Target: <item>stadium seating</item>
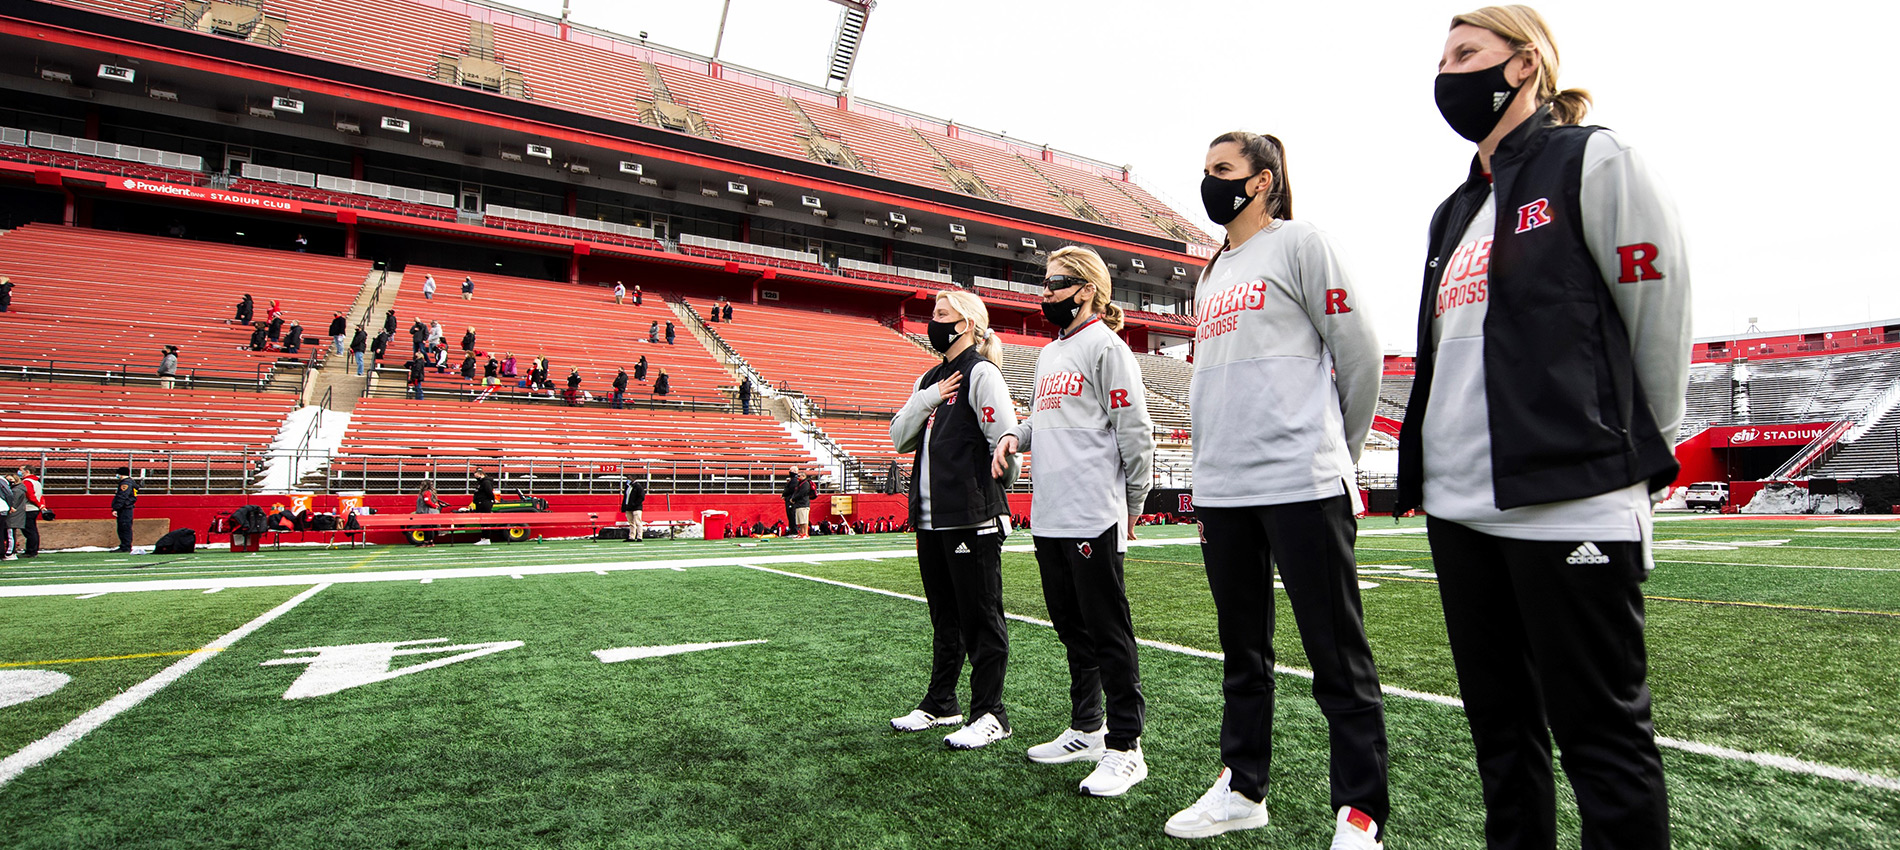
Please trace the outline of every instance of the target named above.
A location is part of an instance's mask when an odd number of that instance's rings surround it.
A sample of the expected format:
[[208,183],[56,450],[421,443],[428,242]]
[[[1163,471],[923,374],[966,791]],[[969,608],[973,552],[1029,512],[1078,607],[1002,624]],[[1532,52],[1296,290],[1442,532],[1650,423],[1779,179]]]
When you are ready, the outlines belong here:
[[[657,251],[664,250],[664,245],[658,240],[588,229],[574,228],[508,218],[494,215],[486,215],[483,220],[488,226],[567,239],[620,245]],[[449,218],[454,220],[454,212],[449,210]]]
[[202,184],[206,177],[202,173],[110,158],[11,145],[0,144],[0,158],[50,167],[73,169],[188,185]]
[[826,410],[896,411],[910,395],[918,378],[939,361],[897,333],[870,318],[805,309],[758,305],[737,305],[733,322],[707,326],[742,357],[767,379],[804,395]]
[[[109,367],[141,376],[153,376],[164,344],[180,346],[179,374],[266,375],[280,354],[245,350],[251,329],[227,324],[242,293],[252,293],[256,302],[255,319],[262,321],[272,300],[280,301],[288,317],[302,321],[306,335],[324,336],[334,311],[351,309],[370,271],[369,263],[316,255],[32,223],[0,236],[0,272],[17,284],[12,311],[0,315],[0,329],[9,343],[0,363],[16,365],[61,360],[61,370],[105,371]],[[308,342],[305,355],[323,340]]]
[[1726,361],[1691,364],[1685,410],[1682,426],[1677,437],[1678,441],[1691,436],[1709,425],[1733,421],[1733,402],[1732,365]]
[[303,201],[444,221],[455,221],[457,216],[454,209],[300,186],[248,179],[240,179],[233,182],[232,191],[288,198]]
[[1828,421],[1851,417],[1900,378],[1900,350],[1884,349],[1841,354],[1750,361],[1746,365],[1750,424]]
[[817,462],[778,424],[767,418],[665,409],[624,411],[508,405],[471,405],[454,401],[367,399],[356,410],[331,471],[333,487],[410,491],[429,475],[465,474],[468,469],[483,467],[519,481],[532,474],[534,491],[548,493],[560,488],[592,486],[590,482],[631,470],[656,477],[655,492],[713,492],[769,489],[788,466],[811,466]]
[[[643,306],[613,303],[610,284],[582,286],[475,272],[475,298],[463,302],[459,289],[466,272],[413,265],[407,268],[395,306],[398,328],[382,368],[390,374],[377,383],[391,387],[387,394],[400,393],[407,380],[399,371],[413,349],[407,330],[416,318],[442,323],[452,365],[446,375],[430,371],[425,380],[425,393],[445,391],[474,392],[487,358],[478,358],[477,382],[464,382],[458,371],[463,358],[459,343],[468,327],[476,330],[477,350],[497,357],[513,352],[518,360],[518,374],[525,378],[535,356],[546,356],[553,365],[550,378],[562,390],[570,368],[579,368],[583,377],[581,388],[602,401],[609,396],[616,369],[629,371],[629,397],[647,398],[660,369],[667,370],[671,392],[667,399],[683,404],[724,404],[737,383],[680,322],[659,293],[646,291]],[[651,369],[644,384],[630,380],[636,362],[644,354]],[[422,298],[423,280],[433,273],[439,288],[433,301]],[[661,329],[660,344],[647,344],[649,326],[657,320]],[[676,344],[664,344],[664,326],[669,321],[676,323]],[[504,399],[526,394],[510,386],[497,392]]]
[[231,492],[244,490],[256,460],[268,449],[288,413],[297,405],[294,398],[285,394],[230,392],[133,386],[30,383],[8,383],[0,409],[0,454],[9,469],[16,464],[42,469],[48,492],[110,492],[112,470],[123,465],[144,471],[146,492]]
[[1184,406],[1188,403],[1190,386],[1193,373],[1193,366],[1178,358],[1156,355],[1136,353],[1136,358],[1142,371],[1144,381],[1150,390],[1166,397]]

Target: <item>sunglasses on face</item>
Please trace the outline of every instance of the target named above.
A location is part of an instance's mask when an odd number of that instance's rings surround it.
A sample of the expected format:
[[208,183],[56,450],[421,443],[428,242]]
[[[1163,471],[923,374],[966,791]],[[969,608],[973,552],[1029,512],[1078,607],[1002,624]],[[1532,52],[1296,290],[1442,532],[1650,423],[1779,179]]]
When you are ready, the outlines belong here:
[[1047,292],[1052,292],[1089,283],[1086,279],[1078,277],[1065,275],[1055,275],[1045,278],[1044,283]]

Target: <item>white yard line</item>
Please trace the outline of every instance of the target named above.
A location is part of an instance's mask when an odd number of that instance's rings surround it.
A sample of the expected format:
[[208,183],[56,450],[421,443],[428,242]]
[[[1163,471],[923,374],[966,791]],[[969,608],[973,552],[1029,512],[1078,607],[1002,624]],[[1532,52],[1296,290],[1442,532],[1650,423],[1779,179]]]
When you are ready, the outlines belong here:
[[[1758,753],[1662,736],[1658,736],[1655,742],[1660,746],[1720,759],[1745,762],[1790,772],[1833,779],[1891,791],[1900,791],[1900,779],[1776,754]],[[742,565],[754,570],[918,602],[927,602],[923,597],[829,579],[772,569],[748,563]],[[1385,694],[1462,709],[1463,702],[1455,697],[1382,685]],[[1137,639],[1138,644],[1152,648],[1212,660],[1225,660],[1222,653],[1146,639]],[[1276,672],[1311,679],[1314,674],[1309,670],[1276,664]],[[1005,614],[1008,619],[1052,628],[1048,621],[1016,614]]]
[[325,582],[309,588],[253,620],[215,640],[199,651],[185,656],[160,672],[80,716],[54,732],[28,745],[0,762],[0,788],[27,770],[49,759],[120,714],[136,706],[239,640],[276,619],[331,585]]

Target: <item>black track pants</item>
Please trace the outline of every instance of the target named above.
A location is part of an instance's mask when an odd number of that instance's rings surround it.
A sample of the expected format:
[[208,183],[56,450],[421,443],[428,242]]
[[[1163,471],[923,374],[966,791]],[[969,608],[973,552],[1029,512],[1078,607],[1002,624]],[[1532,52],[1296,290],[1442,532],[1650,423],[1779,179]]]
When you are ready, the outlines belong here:
[[1000,562],[1002,535],[995,532],[979,534],[977,528],[941,531],[917,531],[918,559],[933,631],[932,667],[927,693],[917,708],[940,717],[959,714],[956,687],[966,653],[971,663],[971,709],[966,718],[972,722],[986,713],[994,714],[1006,730],[1011,728],[1001,698],[1007,665],[1008,636],[1001,598]]
[[1131,615],[1124,584],[1124,556],[1116,539],[1121,530],[1118,524],[1092,539],[1035,537],[1034,541],[1046,605],[1058,637],[1064,645],[1071,676],[1072,728],[1089,733],[1103,726],[1105,693],[1108,748],[1130,750],[1142,733],[1145,715]]

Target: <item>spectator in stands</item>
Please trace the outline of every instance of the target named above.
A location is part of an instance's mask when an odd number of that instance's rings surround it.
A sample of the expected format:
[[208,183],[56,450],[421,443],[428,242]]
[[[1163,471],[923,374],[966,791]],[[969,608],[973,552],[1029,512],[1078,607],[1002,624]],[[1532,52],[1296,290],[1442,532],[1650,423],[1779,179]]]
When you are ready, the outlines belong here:
[[665,338],[668,345],[675,345],[675,325],[670,321],[665,322]]
[[268,342],[265,322],[254,322],[253,331],[250,338],[249,349],[258,352],[266,350]]
[[162,350],[162,359],[157,371],[162,388],[172,389],[174,384],[178,362],[178,350],[176,346],[166,345]]
[[500,382],[500,372],[498,362],[491,356],[485,363],[483,371],[483,387],[490,387],[498,386]]
[[429,325],[427,341],[431,345],[440,345],[444,344],[445,334],[443,329],[439,320],[432,320]]
[[253,298],[250,294],[246,293],[236,307],[232,324],[251,324],[254,314],[254,303]]
[[432,300],[437,290],[437,284],[432,274],[426,274],[422,286],[423,297],[427,300]]
[[40,478],[27,466],[21,465],[16,471],[24,491],[24,509],[26,513],[25,526],[25,551],[21,553],[21,557],[30,558],[39,555],[40,541],[37,524],[40,513],[45,507],[43,488]]
[[[1676,206],[1641,155],[1619,135],[1580,124],[1592,101],[1585,91],[1558,88],[1558,52],[1542,17],[1526,6],[1486,7],[1454,18],[1434,85],[1437,105],[1452,129],[1477,145],[1467,176],[1431,219],[1428,251],[1443,277],[1427,278],[1418,324],[1416,375],[1400,436],[1398,512],[1423,507],[1450,647],[1472,735],[1490,845],[1530,847],[1557,843],[1552,739],[1576,798],[1585,845],[1641,850],[1671,846],[1669,799],[1652,717],[1642,587],[1652,564],[1652,501],[1680,470],[1672,446],[1684,414],[1691,350],[1691,271]],[[1461,304],[1450,294],[1475,289],[1489,298]]]
[[752,411],[752,401],[753,389],[748,377],[741,376],[738,387],[738,396],[741,403],[743,415],[750,415]]
[[637,542],[641,539],[643,528],[643,507],[647,492],[647,485],[629,473],[623,480],[621,511],[625,514],[629,525],[628,542]]
[[119,546],[116,551],[122,553],[130,553],[132,545],[134,517],[138,494],[137,484],[131,476],[129,467],[119,467],[116,472],[120,477],[110,507],[116,522]]
[[506,353],[500,363],[499,368],[499,375],[503,378],[513,378],[517,377],[517,362],[515,356],[511,353]]
[[295,354],[299,352],[303,343],[303,331],[299,320],[292,320],[285,332],[284,342],[282,348],[283,352],[290,354]]
[[464,280],[461,285],[461,291],[462,299],[466,301],[472,300],[475,286],[471,276],[465,276]]
[[14,286],[9,277],[4,276],[0,276],[0,313],[10,312],[11,303]]
[[266,321],[278,318],[283,315],[284,311],[281,305],[280,301],[274,299],[267,309],[266,316]]
[[611,405],[613,409],[623,409],[624,401],[628,384],[628,374],[624,369],[620,369],[613,380],[613,393],[611,399]]
[[632,290],[632,298],[634,306],[641,306],[643,303],[643,294],[641,286],[636,283]]
[[644,382],[646,378],[648,370],[648,365],[647,358],[643,355],[641,355],[635,366],[633,374],[634,380]]
[[387,351],[392,335],[390,331],[385,330],[378,333],[371,345],[372,361],[372,366],[379,366],[381,361],[387,356]]
[[494,483],[485,470],[478,470],[475,474],[475,490],[473,496],[473,507],[475,512],[482,513],[492,512],[496,496]]
[[465,354],[464,359],[461,364],[460,369],[461,376],[467,380],[473,381],[476,376],[477,361],[474,354],[471,352]]
[[466,352],[474,352],[476,345],[476,335],[474,327],[469,327],[462,338],[460,348]]
[[447,373],[450,367],[449,354],[445,346],[438,343],[431,345],[429,350],[432,363],[438,374]]
[[413,353],[419,354],[426,350],[428,334],[427,325],[418,317],[409,328],[409,332],[412,339]]
[[278,314],[269,320],[267,327],[267,335],[269,340],[274,343],[280,342],[282,335],[282,330],[285,324],[285,319],[282,314]]
[[398,321],[395,312],[393,309],[387,309],[384,321],[383,331],[393,336],[397,329]]
[[710,307],[707,321],[710,323],[718,323],[720,320],[720,309],[719,302],[715,300],[715,303]]
[[295,238],[294,243],[294,250],[298,253],[306,253],[308,245],[308,240],[304,233],[298,233]]
[[660,396],[665,396],[670,394],[670,381],[667,372],[661,367],[656,378],[653,389],[654,394]]
[[530,370],[529,387],[536,389],[551,389],[551,384],[549,371],[551,366],[545,356],[537,356],[534,360]]
[[17,560],[24,549],[24,543],[27,493],[16,472],[7,472],[0,481],[0,494],[6,505],[3,527],[0,529],[0,554],[4,554],[4,560],[10,561]]
[[616,281],[613,290],[613,296],[614,300],[617,305],[623,304],[627,294],[626,286],[621,281]]
[[347,327],[346,319],[343,312],[334,312],[333,317],[328,326],[328,334],[332,341],[333,350],[340,356],[344,353],[346,340],[344,335]]
[[730,324],[733,320],[733,308],[731,303],[722,296],[721,299],[722,305],[723,321]]
[[365,360],[364,355],[368,347],[368,342],[366,330],[360,326],[355,330],[350,343],[350,350],[359,376],[365,375]]
[[[442,513],[442,505],[436,496],[433,486],[425,483],[418,494],[415,506],[414,513],[420,515],[432,515]],[[437,532],[433,530],[426,530],[422,532],[424,541],[422,545],[427,546],[434,546]]]
[[424,355],[418,351],[407,364],[408,374],[407,384],[411,391],[415,400],[424,400],[423,384],[425,375],[425,366]]
[[650,343],[658,343],[659,339],[659,321],[656,319],[650,323],[648,341]]
[[[1124,552],[1153,481],[1154,427],[1145,403],[1141,374],[1132,351],[1117,334],[1123,326],[1122,310],[1111,302],[1111,282],[1105,262],[1091,249],[1071,245],[1048,257],[1042,313],[1062,334],[1040,350],[1036,369],[1038,400],[1030,417],[996,440],[991,473],[1002,479],[1019,449],[1036,451],[1036,529],[1033,538],[1046,606],[1069,662],[1071,715],[1068,728],[1054,740],[1028,749],[1029,758],[1040,763],[1063,763],[1081,752],[1101,752],[1099,764],[1079,786],[1087,794],[1113,797],[1146,778],[1148,771],[1140,742],[1145,712],[1130,612],[1123,580]],[[936,470],[914,466],[918,481]]]
[[581,376],[577,368],[571,368],[570,373],[566,380],[566,388],[564,392],[564,396],[569,406],[578,406],[581,400],[580,393]]
[[925,695],[912,712],[889,722],[898,731],[923,731],[961,721],[955,690],[967,651],[971,665],[971,723],[948,736],[946,743],[958,749],[977,749],[1009,735],[1010,725],[1001,699],[1009,649],[1001,596],[1001,549],[1008,530],[1001,518],[1007,515],[1006,484],[990,471],[990,448],[1016,423],[1008,388],[997,362],[1002,345],[989,330],[987,307],[972,293],[957,291],[938,294],[929,325],[932,344],[946,359],[920,376],[912,395],[893,418],[889,431],[897,452],[914,452],[914,467],[929,473],[916,475],[909,494],[910,512],[920,519],[916,550],[932,628],[932,664]]

